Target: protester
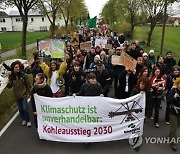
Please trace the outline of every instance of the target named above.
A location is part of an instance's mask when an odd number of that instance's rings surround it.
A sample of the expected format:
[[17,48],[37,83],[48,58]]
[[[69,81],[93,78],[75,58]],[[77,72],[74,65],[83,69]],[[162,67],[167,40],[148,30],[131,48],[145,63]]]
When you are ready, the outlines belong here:
[[132,89],[134,88],[137,82],[137,78],[135,74],[134,74],[132,70],[128,69],[126,70],[124,70],[124,71],[120,77],[119,78],[118,94],[118,97],[116,98],[120,99],[124,99],[130,97]]
[[165,71],[166,75],[170,75],[168,74],[172,73],[172,68],[175,64],[176,66],[176,62],[174,58],[173,57],[172,51],[167,51],[166,56],[164,60],[165,67]]
[[62,78],[66,71],[67,64],[66,62],[62,62],[59,68],[58,67],[57,62],[53,60],[52,60],[50,64],[50,68],[45,62],[41,62],[41,64],[40,65],[44,73],[47,77],[47,83],[51,88],[53,93],[53,97],[62,97],[62,92],[60,88],[57,83],[57,79]]
[[[180,77],[180,67],[176,65],[172,68],[173,72],[169,75],[167,77],[167,88],[166,99],[168,95],[173,86],[174,82],[176,79],[176,78]],[[168,101],[165,102],[167,103],[166,107],[165,122],[168,126],[169,125],[170,119],[169,115],[170,105]]]
[[100,60],[97,64],[95,74],[96,74],[96,78],[98,82],[99,82],[102,87],[103,94],[106,98],[109,91],[111,82],[111,78],[108,70],[103,68],[103,64]]
[[149,53],[149,60],[152,68],[154,68],[154,67],[156,64],[156,59],[154,50],[150,50]]
[[28,76],[19,68],[23,65],[18,62],[20,61],[16,61],[11,64],[11,69],[12,71],[10,75],[9,76],[9,81],[7,87],[9,88],[13,88],[13,92],[17,103],[20,115],[23,121],[22,120],[22,125],[24,126],[31,127],[31,123],[28,109],[28,105],[27,100],[30,93],[31,85]]
[[73,64],[73,69],[71,73],[70,74],[69,83],[70,91],[70,95],[72,95],[74,93],[78,93],[81,89],[82,86],[85,82],[86,75],[84,71],[82,69],[79,62],[75,61]]
[[[114,80],[114,90],[115,92],[114,97],[118,97],[118,89],[117,89],[119,85],[119,78],[124,71],[125,70],[125,66],[121,65],[112,65],[112,71],[114,72],[112,72]],[[123,51],[123,48],[121,47],[117,47],[115,52],[114,55],[120,56],[122,51]]]
[[86,83],[83,84],[81,88],[80,93],[79,91],[76,95],[74,92],[73,96],[77,96],[75,95],[80,96],[104,96],[103,93],[101,85],[97,82],[96,77],[96,75],[95,74],[91,72],[91,73],[88,74],[86,78]]
[[51,89],[49,85],[47,85],[45,75],[42,73],[38,73],[37,75],[36,73],[35,82],[31,91],[31,101],[32,109],[34,117],[34,121],[36,128],[38,127],[37,122],[37,113],[35,104],[34,95],[35,94],[42,96],[49,97],[53,97],[53,94]]
[[148,79],[143,77],[139,79],[135,88],[132,90],[131,95],[132,96],[137,94],[141,92],[145,92],[146,93],[146,97],[145,101],[146,99],[145,105],[146,103],[145,108],[145,116],[148,118],[150,118],[152,102],[152,95],[150,89],[151,86]]
[[163,92],[166,88],[166,77],[161,75],[160,68],[156,67],[155,67],[152,73],[151,83],[152,89],[152,101],[151,114],[152,116],[152,112],[153,108],[155,108],[154,119],[154,124],[156,128],[159,128],[159,112],[161,101],[161,96]]
[[169,102],[170,106],[170,133],[169,135],[172,140],[174,137],[174,144],[172,141],[171,146],[171,147],[173,151],[177,151],[177,131],[180,127],[180,78],[176,78],[175,82],[174,83],[173,89],[170,90],[167,100]]

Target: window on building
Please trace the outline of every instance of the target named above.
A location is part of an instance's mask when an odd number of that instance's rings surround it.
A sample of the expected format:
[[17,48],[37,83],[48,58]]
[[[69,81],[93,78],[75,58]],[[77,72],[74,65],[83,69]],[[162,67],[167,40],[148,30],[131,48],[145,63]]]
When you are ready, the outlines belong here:
[[2,32],[6,32],[6,27],[1,27],[1,30]]
[[0,18],[0,22],[5,22],[5,18]]
[[31,18],[31,22],[35,21],[34,20],[34,18]]
[[41,27],[40,28],[41,33],[43,31],[47,31],[47,26],[43,26]]
[[16,18],[16,22],[22,22],[22,19],[20,18]]
[[44,22],[44,17],[42,17],[42,22]]

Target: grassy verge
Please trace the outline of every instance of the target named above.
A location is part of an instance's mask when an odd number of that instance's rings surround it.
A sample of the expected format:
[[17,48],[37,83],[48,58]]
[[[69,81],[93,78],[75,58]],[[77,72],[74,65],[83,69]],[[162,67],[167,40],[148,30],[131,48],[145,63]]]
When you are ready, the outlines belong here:
[[[2,46],[1,52],[3,52],[13,49],[19,48],[21,45],[21,38],[22,32],[3,32],[5,33],[0,33],[0,42]],[[46,38],[50,36],[49,32],[27,32],[27,44],[29,44],[33,43],[37,41],[37,39],[42,39]]]
[[[14,96],[13,91],[12,89],[5,88],[5,89],[0,95],[0,130],[4,127],[8,120],[12,117],[14,113],[17,109],[17,107]],[[3,61],[17,58],[21,58],[20,54],[16,54],[16,55],[3,59],[0,59],[0,64]],[[30,56],[35,49],[36,51],[36,48],[34,48],[32,49],[27,51],[27,57],[31,57]],[[32,79],[32,75],[29,75],[30,79],[31,81]]]
[[[164,57],[166,53],[168,50],[171,50],[173,53],[176,60],[179,60],[180,58],[180,38],[179,40],[180,32],[180,27],[166,27],[164,43],[164,48],[163,53]],[[157,56],[158,55],[159,55],[161,40],[162,31],[162,27],[156,27],[153,34],[152,39],[152,43],[150,48],[146,46],[144,46],[145,52],[149,52],[150,49],[154,49]],[[142,41],[146,41],[147,35],[148,27],[135,27],[135,32],[134,39],[136,39]]]

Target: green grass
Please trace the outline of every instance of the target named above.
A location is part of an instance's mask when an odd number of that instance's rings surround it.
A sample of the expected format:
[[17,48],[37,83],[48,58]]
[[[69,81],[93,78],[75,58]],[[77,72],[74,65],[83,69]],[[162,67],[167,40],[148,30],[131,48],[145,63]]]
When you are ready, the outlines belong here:
[[[10,50],[19,48],[21,45],[21,38],[22,32],[3,32],[5,33],[0,33],[0,42],[2,46],[2,51],[0,52],[4,52]],[[37,41],[37,39],[41,39],[46,38],[50,36],[49,32],[27,32],[27,44],[29,44],[33,43]]]
[[[172,51],[174,56],[176,60],[179,60],[180,58],[180,27],[166,27],[164,43],[163,56],[165,56],[166,52],[166,51],[170,50]],[[145,46],[144,45],[145,52],[149,52],[150,49],[154,49],[157,56],[158,54],[159,56],[160,50],[161,39],[162,31],[162,27],[156,27],[153,33],[152,39],[152,43],[150,48]],[[142,40],[146,41],[147,39],[147,35],[148,27],[135,27],[135,31],[134,38],[135,39],[142,41]]]

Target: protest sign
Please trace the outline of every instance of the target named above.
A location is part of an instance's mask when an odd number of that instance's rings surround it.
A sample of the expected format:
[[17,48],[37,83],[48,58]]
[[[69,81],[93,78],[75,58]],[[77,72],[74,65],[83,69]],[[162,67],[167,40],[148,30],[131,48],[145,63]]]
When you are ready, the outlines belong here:
[[138,94],[126,99],[117,99],[102,97],[84,97],[78,96],[74,97],[56,98],[57,99],[34,95],[36,104],[38,123],[38,132],[40,139],[55,141],[70,142],[100,142],[127,139],[134,134],[141,136],[143,133],[143,129],[145,110],[145,94]]
[[91,46],[92,46],[90,41],[86,42],[84,42],[80,43],[80,50],[84,50],[89,51],[91,50]]
[[42,40],[38,41],[38,49],[39,55],[40,57],[44,57],[46,54],[46,56],[50,55],[50,49],[51,39],[45,39],[47,40]]
[[108,49],[112,49],[112,44],[105,44],[105,48]]
[[0,64],[0,95],[6,86],[8,82],[6,81],[8,81],[8,77],[11,72],[6,69],[3,65],[4,62],[8,67],[12,68],[10,67],[12,63],[16,61],[20,61],[24,66],[25,67],[29,66],[28,65],[28,64],[27,60],[19,59],[15,59],[11,60],[7,60]]
[[75,46],[78,45],[79,45],[79,35],[77,33],[73,33],[73,35],[72,33],[70,37],[71,37],[70,43]]
[[127,68],[125,69],[129,69],[133,71],[134,71],[135,67],[136,69],[137,61],[136,60],[123,51],[122,51],[120,56],[114,55],[113,55],[111,60],[113,65],[123,65]]
[[50,52],[51,54],[51,58],[62,58],[63,59],[65,55],[64,51],[65,45],[65,41],[60,39],[52,39],[51,42]]
[[105,48],[105,46],[107,43],[107,39],[96,39],[95,42],[95,47],[98,46],[102,46],[100,47]]

